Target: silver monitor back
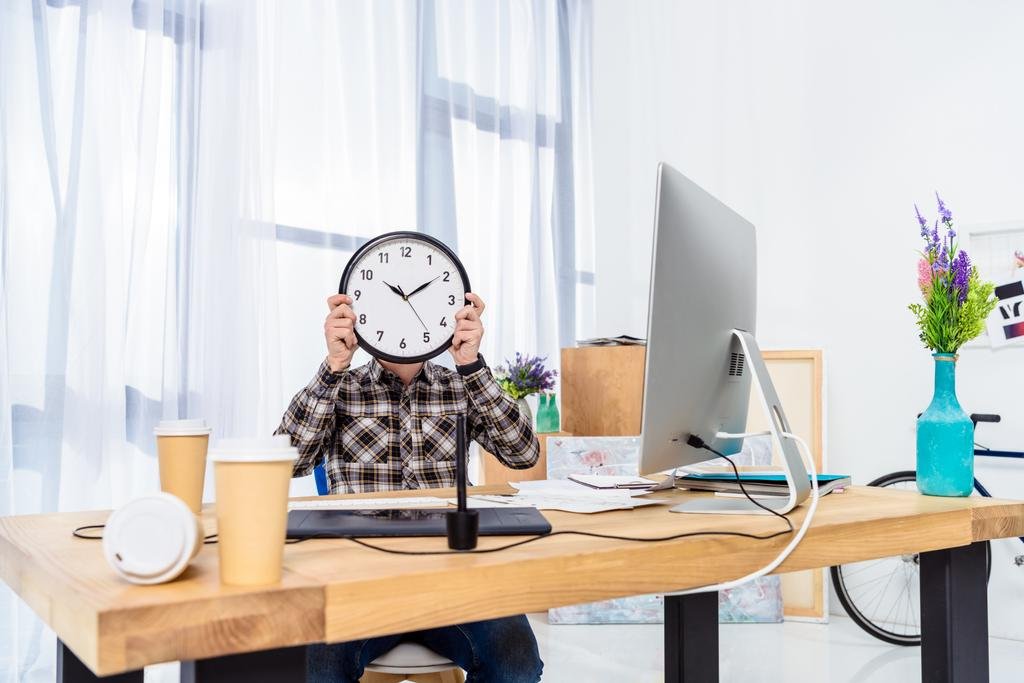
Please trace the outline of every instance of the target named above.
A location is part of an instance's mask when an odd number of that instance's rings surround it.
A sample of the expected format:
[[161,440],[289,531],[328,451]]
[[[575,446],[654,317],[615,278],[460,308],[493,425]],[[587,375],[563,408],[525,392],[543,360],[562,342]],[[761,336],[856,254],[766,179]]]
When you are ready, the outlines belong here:
[[691,433],[726,455],[738,453],[742,446],[742,439],[716,439],[716,432],[744,432],[750,395],[750,373],[734,328],[754,334],[756,309],[756,247],[754,226],[664,162],[658,166],[657,199],[653,245],[639,470],[645,475],[707,460],[713,455],[685,444]]

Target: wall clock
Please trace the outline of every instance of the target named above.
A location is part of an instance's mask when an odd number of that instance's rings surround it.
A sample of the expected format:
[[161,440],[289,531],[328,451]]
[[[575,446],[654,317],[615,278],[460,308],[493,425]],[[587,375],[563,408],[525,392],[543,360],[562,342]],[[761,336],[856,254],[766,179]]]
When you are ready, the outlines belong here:
[[466,303],[465,294],[471,290],[466,272],[456,255],[443,242],[422,233],[403,231],[387,233],[371,239],[354,253],[344,270],[338,292],[352,297],[352,307],[356,316],[355,333],[361,347],[376,358],[397,363],[415,363],[433,358],[450,347],[455,327],[455,315]]

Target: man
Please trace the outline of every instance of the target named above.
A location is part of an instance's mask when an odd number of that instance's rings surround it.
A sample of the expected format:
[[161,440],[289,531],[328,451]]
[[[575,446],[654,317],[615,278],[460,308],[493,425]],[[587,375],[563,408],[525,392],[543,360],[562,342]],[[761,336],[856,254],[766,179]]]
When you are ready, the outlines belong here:
[[[455,477],[455,415],[465,413],[468,435],[509,467],[519,469],[532,467],[539,459],[539,445],[528,418],[520,412],[516,403],[500,389],[479,353],[484,303],[476,294],[466,294],[468,304],[456,314],[451,352],[458,372],[430,363],[400,364],[375,360],[352,370],[349,365],[357,346],[351,297],[340,294],[327,298],[329,311],[324,327],[328,356],[311,382],[294,397],[277,431],[288,434],[300,453],[292,476],[306,476],[323,461],[332,493],[343,493],[453,486]],[[405,640],[419,642],[468,671],[467,683],[537,683],[543,670],[534,635],[525,615],[332,645],[316,645],[309,649],[309,680],[357,682],[367,664]]]

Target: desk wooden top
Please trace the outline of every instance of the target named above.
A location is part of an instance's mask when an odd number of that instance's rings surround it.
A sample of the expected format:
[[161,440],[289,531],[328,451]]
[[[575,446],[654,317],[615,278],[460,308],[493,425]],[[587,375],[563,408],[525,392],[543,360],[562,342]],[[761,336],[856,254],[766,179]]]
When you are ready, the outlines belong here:
[[[491,554],[408,556],[387,554],[338,539],[311,540],[286,547],[282,584],[263,588],[229,588],[219,584],[215,546],[206,546],[179,580],[156,586],[136,586],[119,579],[104,561],[100,542],[72,538],[73,527],[105,522],[108,511],[0,517],[0,576],[94,672],[104,676],[164,661],[201,658],[323,641],[334,642],[508,615],[615,597],[685,589],[736,578],[767,564],[791,540],[788,535],[765,541],[733,537],[697,537],[651,544],[562,535]],[[785,572],[893,555],[961,546],[976,541],[1024,535],[1024,502],[979,498],[932,498],[905,491],[856,487],[823,498],[808,536],[778,571]],[[765,535],[781,528],[777,517],[672,514],[663,505],[591,515],[545,512],[555,530],[578,530],[644,537],[710,530],[732,530]],[[446,550],[444,538],[374,539],[383,547],[413,550]],[[514,538],[481,538],[480,548],[504,545]],[[215,530],[213,509],[203,511],[207,534]],[[706,494],[665,492],[657,497],[677,499]],[[795,527],[803,520],[803,509],[791,515]],[[430,492],[442,496],[454,495],[450,489]],[[504,487],[478,487],[490,493]]]

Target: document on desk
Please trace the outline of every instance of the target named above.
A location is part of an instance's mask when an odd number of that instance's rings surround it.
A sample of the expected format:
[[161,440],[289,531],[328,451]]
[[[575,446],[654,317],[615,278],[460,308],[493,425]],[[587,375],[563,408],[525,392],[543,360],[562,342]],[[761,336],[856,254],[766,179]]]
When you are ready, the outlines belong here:
[[591,489],[567,480],[541,480],[537,481],[511,482],[511,486],[517,489],[518,493],[514,495],[475,495],[470,497],[468,503],[470,507],[498,506],[523,507],[534,507],[541,510],[559,510],[569,512],[586,514],[668,503],[669,500],[641,498],[647,491],[623,490],[609,490]]

